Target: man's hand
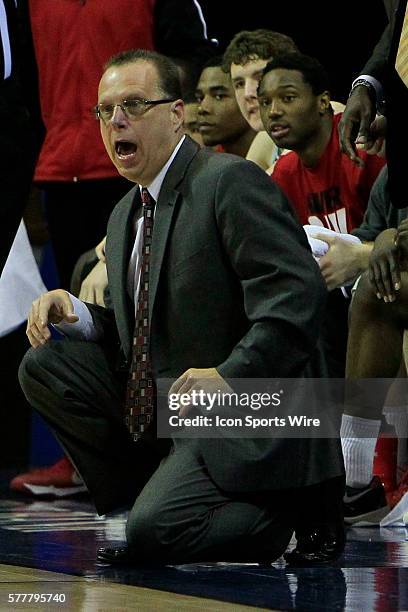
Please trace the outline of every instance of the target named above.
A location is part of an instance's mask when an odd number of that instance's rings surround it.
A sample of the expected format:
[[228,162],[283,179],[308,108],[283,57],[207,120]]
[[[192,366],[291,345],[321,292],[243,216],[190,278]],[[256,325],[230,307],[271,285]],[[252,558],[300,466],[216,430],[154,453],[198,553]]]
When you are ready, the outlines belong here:
[[398,227],[395,239],[395,243],[399,251],[400,258],[400,262],[404,264],[405,269],[408,262],[408,219],[404,219]]
[[327,253],[319,259],[319,265],[329,291],[347,284],[351,284],[368,266],[369,256],[372,250],[372,245],[356,244],[345,240],[338,236],[329,236],[325,234],[316,234],[316,238],[325,242],[329,245],[329,249]]
[[379,300],[383,299],[386,303],[395,301],[396,297],[396,293],[400,288],[401,281],[400,278],[400,253],[395,241],[397,233],[397,229],[388,229],[381,233],[377,238],[374,244],[374,247],[369,260],[369,279]]
[[387,128],[387,121],[386,116],[378,115],[371,124],[369,138],[360,137],[358,136],[355,143],[357,149],[365,150],[368,155],[378,155],[384,157],[386,156],[385,148],[385,140]]
[[339,130],[341,150],[354,162],[360,166],[364,165],[363,160],[358,157],[356,150],[356,143],[363,146],[366,149],[371,149],[379,135],[375,130],[379,128],[373,124],[376,112],[375,106],[369,94],[367,87],[359,85],[355,88],[348,100],[346,106],[339,124]]
[[44,344],[51,338],[51,334],[48,328],[48,323],[59,323],[63,321],[67,323],[73,323],[78,321],[78,317],[73,312],[73,304],[67,292],[63,290],[59,289],[42,294],[37,300],[32,303],[28,318],[26,333],[32,347],[36,348]]
[[92,269],[82,282],[79,295],[79,299],[85,302],[96,304],[101,306],[105,306],[104,299],[104,291],[108,283],[106,265],[101,259]]
[[[188,394],[193,391],[198,391],[202,390],[206,393],[215,394],[219,392],[224,393],[231,393],[233,390],[219,374],[216,368],[208,368],[202,369],[190,368],[183,373],[173,384],[170,389],[169,394]],[[179,416],[183,417],[190,411],[191,405],[182,406],[179,412]]]
[[106,235],[102,240],[95,248],[95,252],[99,260],[105,263],[106,263],[105,251],[106,239]]

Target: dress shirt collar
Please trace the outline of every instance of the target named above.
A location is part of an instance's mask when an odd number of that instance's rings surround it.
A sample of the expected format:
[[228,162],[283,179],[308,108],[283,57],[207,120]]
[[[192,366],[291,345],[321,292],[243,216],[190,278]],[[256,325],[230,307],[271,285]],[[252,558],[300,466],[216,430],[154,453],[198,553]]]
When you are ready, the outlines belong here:
[[[170,157],[158,174],[150,184],[146,186],[147,189],[151,197],[157,202],[158,200],[162,184],[165,178],[167,172],[169,168],[180,148],[185,139],[185,136],[183,136],[173,151]],[[139,187],[142,189],[142,186]]]

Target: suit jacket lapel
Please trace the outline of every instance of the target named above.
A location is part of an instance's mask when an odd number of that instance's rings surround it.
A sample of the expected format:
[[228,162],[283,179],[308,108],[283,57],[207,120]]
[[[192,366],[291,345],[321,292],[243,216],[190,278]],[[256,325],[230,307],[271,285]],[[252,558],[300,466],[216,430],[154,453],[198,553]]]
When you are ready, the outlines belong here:
[[199,150],[199,146],[194,143],[190,138],[186,137],[167,173],[159,194],[159,198],[157,203],[154,224],[152,243],[151,260],[149,284],[149,320],[152,321],[152,314],[157,292],[158,284],[167,242],[169,237],[172,220],[176,209],[176,204],[180,205],[179,196],[181,197],[179,186],[184,176],[188,166]]
[[133,223],[135,212],[141,204],[138,187],[134,187],[123,199],[114,223],[110,225],[110,239],[107,245],[107,258],[109,274],[109,286],[114,308],[118,331],[123,349],[126,356],[130,353],[134,324],[134,313],[127,289],[127,279],[129,260],[134,238]]

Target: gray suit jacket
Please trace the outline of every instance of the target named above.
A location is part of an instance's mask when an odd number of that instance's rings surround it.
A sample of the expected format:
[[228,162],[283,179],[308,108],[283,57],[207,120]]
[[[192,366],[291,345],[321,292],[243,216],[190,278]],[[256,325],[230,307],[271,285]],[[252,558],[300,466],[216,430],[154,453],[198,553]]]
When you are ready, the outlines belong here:
[[[187,137],[167,174],[160,193],[155,216],[152,246],[149,299],[151,330],[151,351],[155,377],[175,377],[190,367],[215,367],[224,378],[300,377],[315,351],[325,299],[325,289],[319,269],[312,256],[303,230],[296,220],[284,195],[265,173],[254,164],[237,157],[201,149]],[[226,490],[258,490],[311,484],[342,473],[342,463],[338,442],[329,440],[215,440],[197,441],[200,450],[213,478]],[[131,229],[136,206],[141,206],[136,186],[116,207],[109,222],[106,247],[110,293],[123,358],[129,363],[134,322],[134,309],[126,290],[126,275],[133,238]],[[102,316],[98,309],[94,316]]]

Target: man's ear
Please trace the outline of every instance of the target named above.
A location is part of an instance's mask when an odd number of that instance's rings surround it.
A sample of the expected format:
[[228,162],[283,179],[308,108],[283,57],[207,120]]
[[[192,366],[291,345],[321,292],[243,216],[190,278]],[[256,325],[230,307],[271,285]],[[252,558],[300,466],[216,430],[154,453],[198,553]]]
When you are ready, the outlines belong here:
[[184,124],[184,103],[182,99],[178,99],[171,103],[171,109],[174,127],[177,132]]
[[325,114],[327,112],[331,105],[330,104],[330,95],[329,91],[324,91],[323,93],[319,95],[318,103],[319,107],[319,111],[321,115]]

